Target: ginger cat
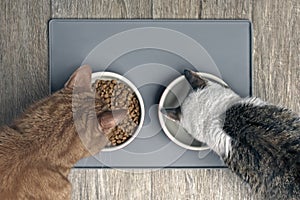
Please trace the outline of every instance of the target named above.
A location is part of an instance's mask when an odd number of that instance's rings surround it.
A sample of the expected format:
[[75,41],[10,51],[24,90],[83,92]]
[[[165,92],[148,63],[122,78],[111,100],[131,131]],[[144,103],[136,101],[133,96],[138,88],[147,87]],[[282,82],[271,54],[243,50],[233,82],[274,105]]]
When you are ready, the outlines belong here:
[[105,146],[108,141],[107,137],[111,129],[125,117],[127,111],[123,110],[113,111],[115,112],[108,111],[104,103],[92,93],[91,82],[91,68],[88,66],[82,66],[74,72],[66,84],[64,88],[50,96],[36,103],[26,110],[23,115],[18,118],[9,126],[0,126],[0,199],[44,199],[58,200],[61,199],[70,199],[71,195],[71,185],[67,178],[71,168],[77,161],[83,158],[94,154],[98,152]]

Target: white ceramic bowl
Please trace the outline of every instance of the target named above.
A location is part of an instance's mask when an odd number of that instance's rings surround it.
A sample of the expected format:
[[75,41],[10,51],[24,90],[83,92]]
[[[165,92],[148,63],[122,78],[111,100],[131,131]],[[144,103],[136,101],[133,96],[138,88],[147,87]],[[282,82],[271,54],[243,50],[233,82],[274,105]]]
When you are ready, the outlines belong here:
[[123,76],[116,73],[110,72],[95,72],[97,73],[92,73],[92,84],[97,80],[110,80],[115,79],[126,84],[127,85],[133,90],[137,97],[139,102],[140,108],[140,119],[139,124],[132,136],[126,141],[123,143],[119,145],[110,147],[106,147],[101,151],[107,151],[105,152],[118,150],[123,148],[132,142],[138,134],[141,129],[143,125],[145,113],[144,102],[140,93],[133,83]]
[[[192,90],[190,85],[183,75],[177,78],[170,83],[164,91],[162,95],[159,103],[158,112],[159,120],[162,128],[165,133],[169,138],[172,141],[176,144],[186,149],[199,151],[209,149],[209,147],[204,143],[200,142],[196,140],[181,127],[177,124],[171,120],[165,117],[160,111],[163,108],[173,108],[178,106],[182,104],[184,100],[189,94]],[[217,77],[211,74],[203,73],[198,72],[202,77],[210,79],[215,81],[227,85],[224,81]]]

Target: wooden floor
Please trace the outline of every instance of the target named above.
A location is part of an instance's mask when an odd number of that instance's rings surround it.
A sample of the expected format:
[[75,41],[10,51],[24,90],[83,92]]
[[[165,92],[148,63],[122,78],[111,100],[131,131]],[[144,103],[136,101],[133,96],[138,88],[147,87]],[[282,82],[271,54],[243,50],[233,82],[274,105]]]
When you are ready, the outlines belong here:
[[[52,18],[156,18],[205,19],[250,19],[253,23],[254,36],[253,45],[253,74],[254,94],[262,99],[291,108],[295,111],[300,112],[300,24],[300,0],[173,0],[45,0],[0,0],[0,124],[8,123],[25,108],[34,101],[43,97],[48,94],[48,58],[47,21]],[[74,169],[70,175],[70,179],[73,185],[73,199],[203,199],[207,200],[222,199],[238,200],[243,199],[251,199],[248,188],[233,174],[227,169],[220,170],[214,169],[171,169],[152,172],[132,171],[125,172],[112,169],[87,170],[81,169]]]

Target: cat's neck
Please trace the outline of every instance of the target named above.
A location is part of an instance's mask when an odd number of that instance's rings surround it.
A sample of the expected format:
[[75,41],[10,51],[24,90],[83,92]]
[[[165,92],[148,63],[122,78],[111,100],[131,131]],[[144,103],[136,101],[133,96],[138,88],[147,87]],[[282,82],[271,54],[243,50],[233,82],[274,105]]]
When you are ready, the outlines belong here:
[[[217,119],[214,119],[210,130],[208,135],[209,135],[211,139],[209,144],[213,149],[216,152],[224,159],[228,158],[230,151],[231,153],[231,148],[232,138],[224,131],[223,127],[225,122],[226,112],[226,111],[234,105],[241,104],[250,104],[253,106],[263,106],[267,104],[267,103],[258,98],[254,97],[242,98],[234,98],[234,97],[230,100],[228,100],[222,103],[220,101],[221,110],[222,114],[219,114]],[[236,122],[231,122],[234,123]]]
[[200,141],[205,141],[208,146],[213,149],[216,153],[222,157],[227,157],[229,152],[231,148],[231,139],[222,129],[224,122],[226,110],[231,106],[237,102],[241,100],[241,98],[231,90],[224,88],[216,87],[216,91],[212,90],[203,90],[193,93],[186,99],[182,109],[183,114],[186,118],[182,120],[183,125],[182,126],[187,128],[187,131]]
[[232,150],[232,145],[231,147],[232,140],[231,136],[226,133],[223,128],[225,122],[226,112],[231,106],[239,104],[250,104],[253,106],[262,106],[267,105],[267,103],[258,98],[254,97],[244,98],[240,98],[236,96],[232,95],[234,96],[228,98],[227,100],[219,102],[219,109],[218,114],[215,115],[219,117],[212,120],[211,127],[208,132],[208,145],[219,155],[224,159],[228,158],[229,154]]

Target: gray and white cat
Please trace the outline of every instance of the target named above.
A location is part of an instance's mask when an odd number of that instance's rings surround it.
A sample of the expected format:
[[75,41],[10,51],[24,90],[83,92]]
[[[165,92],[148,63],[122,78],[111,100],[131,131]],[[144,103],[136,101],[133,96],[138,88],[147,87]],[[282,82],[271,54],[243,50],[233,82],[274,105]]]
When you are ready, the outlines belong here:
[[190,134],[197,140],[204,142],[220,156],[228,167],[248,183],[255,192],[258,197],[265,199],[300,199],[300,119],[298,115],[290,110],[271,105],[257,98],[242,98],[226,86],[201,77],[197,73],[185,69],[184,74],[194,91],[189,94],[180,107],[176,108],[167,108],[161,110],[164,115],[177,122]]

